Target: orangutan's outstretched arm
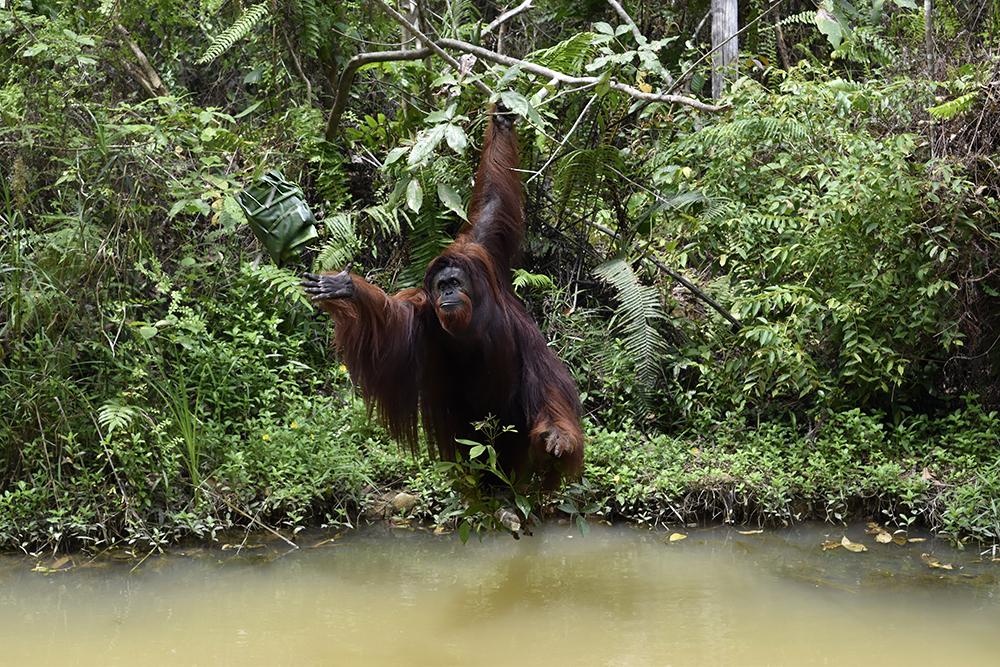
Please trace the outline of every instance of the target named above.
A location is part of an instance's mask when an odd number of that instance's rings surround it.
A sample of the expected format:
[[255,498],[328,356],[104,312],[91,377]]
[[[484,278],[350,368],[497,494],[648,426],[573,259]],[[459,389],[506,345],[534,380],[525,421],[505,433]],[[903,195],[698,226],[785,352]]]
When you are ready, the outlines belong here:
[[417,440],[418,378],[418,347],[420,336],[420,311],[429,305],[423,291],[418,289],[405,290],[391,296],[358,276],[344,271],[337,274],[305,274],[302,284],[307,294],[315,305],[329,313],[334,320],[336,344],[352,377],[360,386],[363,395],[370,405],[375,405],[380,419],[394,437],[415,448]]

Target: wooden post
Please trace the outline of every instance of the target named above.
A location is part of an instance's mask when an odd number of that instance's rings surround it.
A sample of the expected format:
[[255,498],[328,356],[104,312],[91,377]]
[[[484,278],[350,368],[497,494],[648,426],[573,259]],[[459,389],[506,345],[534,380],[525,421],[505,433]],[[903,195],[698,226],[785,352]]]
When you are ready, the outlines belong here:
[[712,96],[716,99],[720,98],[725,90],[725,80],[728,69],[736,62],[738,55],[738,39],[736,35],[738,28],[738,0],[711,0],[713,64],[712,69]]

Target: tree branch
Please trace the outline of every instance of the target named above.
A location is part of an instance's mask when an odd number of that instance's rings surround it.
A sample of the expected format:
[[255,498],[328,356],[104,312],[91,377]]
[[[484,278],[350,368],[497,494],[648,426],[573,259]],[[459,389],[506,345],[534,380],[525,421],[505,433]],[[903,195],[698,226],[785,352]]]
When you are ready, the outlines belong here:
[[501,14],[496,18],[481,31],[481,36],[484,36],[515,16],[531,8],[533,0],[526,0],[519,5]]
[[[438,40],[438,44],[442,47],[473,54],[482,59],[510,67],[517,66],[523,71],[546,78],[558,84],[576,85],[597,84],[602,80],[597,77],[583,77],[568,75],[543,66],[506,56],[487,49],[458,40],[443,38]],[[718,112],[724,110],[726,106],[709,104],[688,96],[671,94],[648,93],[611,79],[609,83],[611,88],[624,93],[634,98],[652,102],[661,102],[685,105],[705,112]]]
[[151,95],[163,97],[170,95],[170,91],[163,83],[156,70],[152,66],[144,52],[132,38],[127,29],[121,24],[116,22],[113,27],[123,37],[126,44],[138,60],[138,66],[141,70],[141,77],[138,71],[127,67],[130,72]]
[[637,25],[624,8],[617,0],[607,0],[608,3],[630,29],[636,41],[641,44],[643,36]]
[[[398,23],[409,30],[411,34],[415,35],[423,44],[444,60],[457,72],[461,72],[461,66],[455,59],[436,43],[404,17],[382,0],[375,1]],[[493,91],[486,84],[476,79],[473,84],[488,96],[493,96]]]
[[[415,50],[375,52],[358,54],[351,59],[340,75],[336,96],[328,119],[325,136],[329,142],[337,135],[339,122],[345,108],[356,72],[361,66],[376,62],[418,60],[440,51],[458,72],[463,72],[461,64],[444,52],[445,48],[473,55],[484,60],[510,67],[517,66],[523,71],[548,79],[550,85],[572,85],[587,88],[601,84],[601,79],[597,77],[583,77],[568,75],[546,67],[508,56],[459,40],[441,38],[435,44],[425,35],[414,32],[421,41],[427,40],[425,48]],[[707,112],[718,112],[728,108],[723,105],[712,105],[684,95],[645,92],[611,79],[609,86],[634,98],[650,102],[659,102],[682,105]],[[492,92],[484,83],[476,81],[479,86],[487,95],[492,96]],[[384,2],[376,0],[384,6]]]
[[325,135],[326,141],[332,141],[337,133],[340,119],[346,106],[355,75],[358,69],[365,65],[378,62],[417,60],[430,56],[433,52],[429,47],[413,50],[385,51],[358,54],[352,58],[344,68],[340,75],[335,99],[328,118]]

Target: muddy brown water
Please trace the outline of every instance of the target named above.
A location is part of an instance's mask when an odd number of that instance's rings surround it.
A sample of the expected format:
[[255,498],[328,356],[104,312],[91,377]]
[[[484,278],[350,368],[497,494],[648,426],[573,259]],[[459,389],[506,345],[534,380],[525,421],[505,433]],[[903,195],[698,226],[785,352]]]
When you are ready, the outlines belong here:
[[[846,531],[823,524],[745,535],[727,527],[684,531],[688,538],[670,543],[666,534],[624,526],[594,526],[586,536],[569,526],[547,524],[519,542],[498,534],[462,545],[455,536],[436,536],[424,531],[381,527],[352,532],[332,541],[331,534],[299,536],[304,548],[292,552],[273,544],[240,552],[210,548],[183,549],[136,563],[0,557],[0,664],[21,665],[586,665],[923,665],[1000,664],[1000,564],[934,540],[901,546],[878,544],[858,526],[845,533],[869,547],[865,553],[820,549],[824,540],[839,540]],[[924,552],[954,570],[928,567]],[[72,569],[55,572],[31,571],[38,564]]]

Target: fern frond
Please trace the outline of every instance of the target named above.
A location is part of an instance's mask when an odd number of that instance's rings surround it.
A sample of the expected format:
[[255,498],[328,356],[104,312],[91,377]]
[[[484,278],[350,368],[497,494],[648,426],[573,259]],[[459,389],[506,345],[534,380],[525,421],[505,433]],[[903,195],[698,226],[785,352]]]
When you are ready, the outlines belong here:
[[310,305],[300,285],[301,278],[290,270],[284,269],[271,264],[264,264],[257,266],[245,264],[243,268],[244,273],[254,278],[270,292],[294,304],[299,304],[309,307]]
[[581,32],[551,47],[535,51],[526,55],[524,59],[535,64],[573,75],[582,73],[584,67],[592,58],[596,50],[595,40],[600,36],[592,32]]
[[523,269],[515,269],[513,276],[513,286],[518,293],[521,289],[545,290],[554,289],[555,286],[552,280],[548,275],[531,273]]
[[615,290],[619,304],[612,322],[623,337],[623,346],[635,365],[637,376],[648,389],[657,382],[659,365],[667,350],[666,342],[653,324],[657,320],[663,320],[665,316],[659,294],[655,288],[641,284],[631,266],[623,258],[615,258],[600,265],[593,271],[596,276]]
[[978,97],[978,91],[974,91],[927,109],[931,116],[940,120],[949,120],[969,110]]
[[210,63],[234,46],[238,42],[246,37],[263,19],[269,15],[269,3],[265,1],[252,6],[229,27],[220,34],[212,39],[212,42],[201,57],[195,63],[199,65]]
[[123,404],[117,400],[108,400],[100,409],[97,416],[99,424],[106,428],[109,435],[116,430],[123,430],[127,428],[139,413],[137,408]]
[[327,218],[324,222],[327,234],[327,238],[323,244],[316,258],[316,266],[319,271],[331,271],[343,269],[360,250],[361,242],[356,233],[355,224],[355,217],[351,213],[343,212]]
[[616,176],[615,169],[620,171],[622,167],[621,155],[618,149],[609,145],[602,145],[592,149],[582,149],[571,152],[557,161],[553,179],[553,188],[559,200],[566,202],[576,191],[592,192],[603,178]]
[[316,0],[296,0],[299,28],[299,46],[304,56],[314,59],[318,54],[322,40],[320,27],[321,21],[320,9]]

